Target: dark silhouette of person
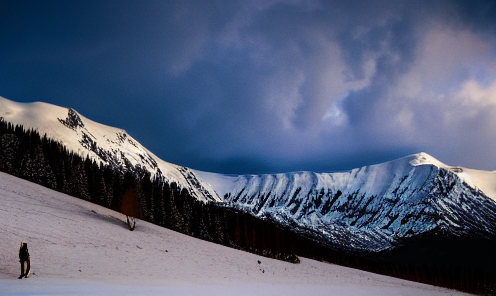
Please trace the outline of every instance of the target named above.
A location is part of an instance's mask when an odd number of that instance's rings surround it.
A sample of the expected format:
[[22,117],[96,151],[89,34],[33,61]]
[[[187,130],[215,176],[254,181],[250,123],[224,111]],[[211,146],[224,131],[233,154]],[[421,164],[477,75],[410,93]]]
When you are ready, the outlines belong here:
[[21,242],[20,248],[19,251],[19,259],[21,266],[21,274],[19,277],[19,279],[25,278],[29,277],[30,273],[30,257],[29,252],[27,247],[27,243]]

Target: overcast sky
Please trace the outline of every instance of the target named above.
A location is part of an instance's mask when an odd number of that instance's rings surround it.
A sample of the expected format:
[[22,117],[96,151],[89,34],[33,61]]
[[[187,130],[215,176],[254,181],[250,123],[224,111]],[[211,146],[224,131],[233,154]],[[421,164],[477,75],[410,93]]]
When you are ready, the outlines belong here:
[[0,96],[19,102],[41,101],[75,109],[83,115],[98,122],[124,129],[163,160],[201,170],[225,173],[267,173],[303,170],[320,171],[344,170],[389,160],[423,151],[448,164],[496,171],[496,1],[329,1],[267,0],[235,1],[89,1],[44,1],[0,0]]

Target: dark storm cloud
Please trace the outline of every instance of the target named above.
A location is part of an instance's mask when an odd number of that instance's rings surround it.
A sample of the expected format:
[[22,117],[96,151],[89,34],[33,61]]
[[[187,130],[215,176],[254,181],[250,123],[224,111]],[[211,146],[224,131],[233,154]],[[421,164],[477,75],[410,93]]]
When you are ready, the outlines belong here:
[[[165,160],[199,169],[231,173],[254,173],[296,170],[329,170],[344,169],[387,160],[423,150],[445,162],[489,169],[496,169],[494,126],[496,101],[492,90],[496,88],[496,10],[494,1],[302,1],[295,0],[251,1],[2,1],[0,8],[0,95],[18,101],[40,100],[74,108],[86,116],[103,123],[124,128],[153,152]],[[471,143],[480,143],[475,149]]]

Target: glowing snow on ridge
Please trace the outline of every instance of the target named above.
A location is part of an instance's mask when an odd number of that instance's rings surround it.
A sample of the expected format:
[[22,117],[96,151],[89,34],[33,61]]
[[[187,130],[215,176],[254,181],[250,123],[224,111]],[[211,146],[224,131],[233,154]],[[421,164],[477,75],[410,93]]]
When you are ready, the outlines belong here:
[[[472,187],[483,191],[485,195],[496,201],[496,171],[484,171],[455,166],[449,166],[443,163],[426,153],[422,152],[395,160],[375,165],[359,168],[346,172],[324,173],[317,173],[319,187],[328,187],[341,188],[348,185],[354,178],[359,177],[360,173],[369,170],[375,171],[367,176],[371,180],[364,180],[363,185],[368,186],[364,188],[374,192],[382,189],[386,184],[375,182],[373,180],[379,180],[391,171],[399,168],[405,172],[409,171],[411,167],[425,165],[432,165],[452,171],[462,180]],[[245,175],[231,176],[200,171],[195,171],[195,173],[211,186],[218,194],[221,197],[230,192],[237,192],[240,187],[246,186],[246,181],[242,181]],[[291,173],[270,175],[261,175],[260,178],[269,178],[269,176],[275,176],[281,179],[291,178],[290,175],[295,175],[298,179],[300,175],[306,172],[295,172]],[[277,187],[274,191],[281,191]],[[309,183],[302,183],[303,186]]]

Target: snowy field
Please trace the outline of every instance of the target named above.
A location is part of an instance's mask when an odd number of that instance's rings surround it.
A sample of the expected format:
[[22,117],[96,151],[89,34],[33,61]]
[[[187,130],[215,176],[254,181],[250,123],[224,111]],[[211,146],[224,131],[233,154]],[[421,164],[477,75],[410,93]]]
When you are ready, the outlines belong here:
[[[8,175],[0,172],[0,295],[215,295],[219,296],[226,295],[468,295],[456,291],[403,280],[301,258],[301,264],[293,264],[270,259],[192,238],[139,220],[134,232],[129,231],[121,214]],[[31,259],[32,274],[30,278],[19,280],[20,266],[17,258],[20,241],[28,243]]]

